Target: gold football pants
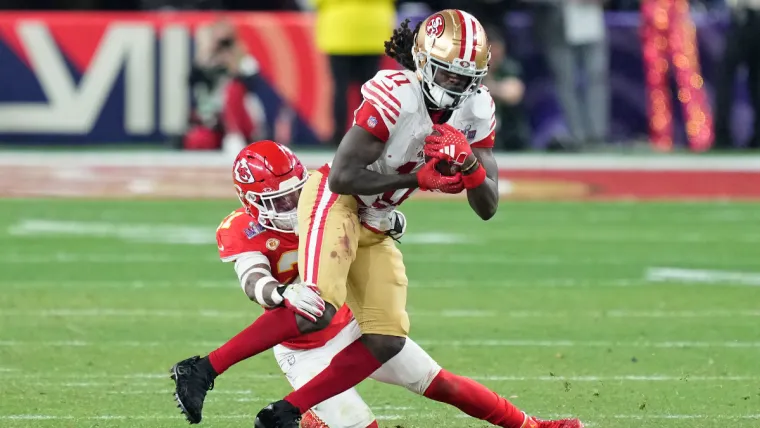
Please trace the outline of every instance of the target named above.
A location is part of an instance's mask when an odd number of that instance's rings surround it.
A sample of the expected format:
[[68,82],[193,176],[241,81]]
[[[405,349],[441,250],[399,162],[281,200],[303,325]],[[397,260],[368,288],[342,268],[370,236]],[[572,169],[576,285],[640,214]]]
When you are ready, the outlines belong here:
[[339,308],[345,303],[352,310],[363,334],[379,334],[405,337],[409,330],[409,319],[405,309],[408,282],[402,257],[393,240],[387,236],[373,232],[361,225],[358,214],[358,202],[353,196],[333,194],[327,186],[327,173],[317,171],[312,173],[302,189],[298,205],[299,245],[299,274],[304,282],[316,284],[324,300]]

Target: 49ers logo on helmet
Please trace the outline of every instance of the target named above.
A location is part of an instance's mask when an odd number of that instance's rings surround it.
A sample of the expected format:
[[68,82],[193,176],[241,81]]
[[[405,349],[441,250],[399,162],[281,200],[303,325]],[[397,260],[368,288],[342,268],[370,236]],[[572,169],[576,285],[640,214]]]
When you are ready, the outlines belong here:
[[239,159],[236,164],[234,170],[235,180],[242,183],[250,184],[256,182],[249,168],[245,159]]
[[427,21],[426,28],[426,34],[430,37],[435,37],[437,38],[442,36],[444,32],[445,26],[445,22],[444,17],[440,14],[436,14]]

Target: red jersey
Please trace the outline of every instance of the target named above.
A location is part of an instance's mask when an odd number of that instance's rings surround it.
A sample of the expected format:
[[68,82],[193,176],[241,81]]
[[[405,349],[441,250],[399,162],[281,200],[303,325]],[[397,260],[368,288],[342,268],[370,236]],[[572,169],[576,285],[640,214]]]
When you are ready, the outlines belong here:
[[[282,284],[289,284],[298,279],[298,237],[294,234],[277,232],[263,227],[241,207],[227,216],[221,223],[216,232],[216,236],[220,257],[223,262],[234,262],[241,254],[255,252],[263,254],[269,260],[272,276]],[[312,349],[321,347],[339,333],[352,320],[353,316],[347,305],[339,309],[328,327],[320,331],[303,335],[281,344],[292,349]]]

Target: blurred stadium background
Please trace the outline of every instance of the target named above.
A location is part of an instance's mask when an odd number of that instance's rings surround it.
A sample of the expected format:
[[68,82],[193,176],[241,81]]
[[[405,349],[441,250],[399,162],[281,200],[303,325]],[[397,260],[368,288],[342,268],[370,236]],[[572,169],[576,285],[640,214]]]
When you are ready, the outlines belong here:
[[[445,0],[421,2],[378,0],[5,0],[0,17],[0,349],[0,427],[174,427],[186,423],[174,411],[167,369],[176,360],[213,349],[259,313],[239,292],[231,269],[217,260],[214,228],[238,204],[229,181],[229,162],[245,143],[266,137],[291,146],[310,168],[328,161],[359,100],[358,84],[381,67],[398,67],[382,54],[382,42],[402,19],[417,22],[438,8],[459,7],[482,19],[497,47],[489,85],[499,104],[498,157],[503,203],[495,219],[481,223],[462,199],[418,196],[404,205],[410,229],[401,246],[409,269],[412,334],[445,367],[480,380],[536,415],[578,415],[594,427],[756,427],[760,422],[760,328],[760,156],[760,127],[753,119],[760,103],[760,2],[752,0]],[[210,394],[204,424],[214,427],[250,425],[257,409],[289,389],[274,360],[266,354],[231,370]],[[482,426],[455,411],[368,381],[359,388],[385,427]]]

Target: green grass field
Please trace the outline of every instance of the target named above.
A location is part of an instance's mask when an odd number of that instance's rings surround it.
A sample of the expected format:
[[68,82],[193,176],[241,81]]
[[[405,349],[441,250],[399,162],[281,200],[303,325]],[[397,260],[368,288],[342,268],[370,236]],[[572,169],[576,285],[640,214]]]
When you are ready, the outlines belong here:
[[[413,201],[404,205],[410,227],[402,248],[410,277],[409,306],[413,336],[446,368],[481,381],[531,413],[541,416],[577,415],[593,427],[757,427],[760,420],[760,205],[747,203],[506,203],[493,221],[481,222],[464,202]],[[232,202],[123,202],[46,200],[2,200],[0,208],[0,427],[181,427],[187,425],[174,407],[167,370],[178,359],[212,350],[261,312],[243,296],[231,266],[218,262],[213,237],[216,226],[236,205]],[[241,364],[221,377],[207,400],[203,427],[249,427],[257,410],[290,390],[270,353]],[[368,381],[359,388],[385,427],[480,427],[484,424],[402,390]]]

